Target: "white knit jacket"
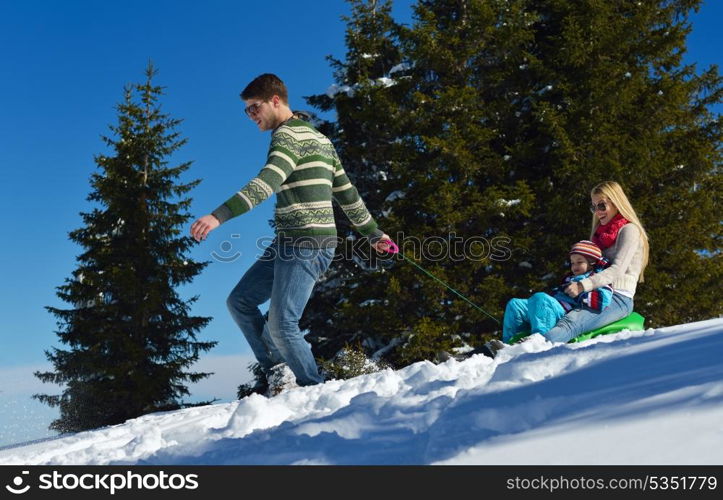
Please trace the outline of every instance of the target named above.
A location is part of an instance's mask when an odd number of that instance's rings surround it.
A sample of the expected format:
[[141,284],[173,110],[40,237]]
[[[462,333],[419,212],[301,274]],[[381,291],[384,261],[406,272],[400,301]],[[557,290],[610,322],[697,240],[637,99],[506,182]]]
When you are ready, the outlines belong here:
[[603,255],[611,262],[610,266],[602,272],[597,273],[586,279],[580,281],[585,292],[610,284],[615,291],[632,297],[635,293],[643,262],[643,247],[640,229],[632,223],[627,223],[619,231],[615,243],[603,251]]

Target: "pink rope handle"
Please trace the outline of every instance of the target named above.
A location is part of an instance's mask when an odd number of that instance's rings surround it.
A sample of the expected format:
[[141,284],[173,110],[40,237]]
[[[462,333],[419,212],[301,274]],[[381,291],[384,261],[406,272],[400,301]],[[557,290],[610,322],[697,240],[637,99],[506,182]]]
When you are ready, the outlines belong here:
[[386,239],[379,241],[387,243],[388,247],[386,250],[388,253],[395,254],[399,253],[399,248],[397,244],[390,240]]

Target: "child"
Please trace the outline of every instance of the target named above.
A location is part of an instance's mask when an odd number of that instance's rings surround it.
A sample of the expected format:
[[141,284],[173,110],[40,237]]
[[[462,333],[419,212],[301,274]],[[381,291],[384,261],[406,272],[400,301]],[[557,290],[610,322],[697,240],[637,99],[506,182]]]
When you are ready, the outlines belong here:
[[[597,311],[602,311],[610,304],[613,291],[609,285],[580,294],[574,299],[564,293],[565,288],[572,282],[578,282],[606,268],[609,262],[602,255],[601,249],[594,242],[583,240],[573,246],[569,254],[570,272],[565,277],[561,285],[553,289],[553,296],[560,304],[566,313],[573,309],[585,307]],[[543,331],[533,330],[543,334]],[[551,329],[546,327],[545,332]]]
[[[570,272],[565,277],[561,285],[553,289],[551,293],[537,292],[528,299],[513,298],[507,303],[503,321],[503,331],[502,342],[507,343],[517,334],[524,331],[544,334],[554,326],[568,311],[579,308],[586,308],[596,311],[602,311],[610,304],[613,291],[610,286],[605,286],[580,294],[573,299],[562,291],[571,283],[585,279],[605,268],[607,261],[603,258],[601,249],[591,241],[583,240],[573,245],[569,253]],[[478,351],[492,358],[504,344],[496,339],[487,343]]]

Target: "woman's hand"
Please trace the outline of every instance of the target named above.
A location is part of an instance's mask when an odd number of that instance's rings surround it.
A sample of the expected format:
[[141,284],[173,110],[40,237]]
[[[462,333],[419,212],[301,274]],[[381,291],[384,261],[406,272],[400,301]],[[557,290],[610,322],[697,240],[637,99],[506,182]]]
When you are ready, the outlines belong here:
[[564,292],[569,296],[572,298],[576,298],[577,296],[583,292],[583,288],[580,282],[573,282],[565,288]]

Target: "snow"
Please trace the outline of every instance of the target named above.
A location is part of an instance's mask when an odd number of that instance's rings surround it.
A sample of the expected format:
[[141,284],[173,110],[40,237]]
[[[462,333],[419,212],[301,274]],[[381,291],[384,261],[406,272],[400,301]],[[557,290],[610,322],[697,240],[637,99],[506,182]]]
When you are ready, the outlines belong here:
[[396,84],[396,82],[394,79],[387,77],[381,77],[376,80],[381,86],[388,87]]
[[[357,83],[351,86],[347,85],[341,85],[333,84],[328,87],[325,94],[330,98],[334,99],[336,95],[341,93],[346,94],[351,99],[362,85]],[[377,80],[368,80],[368,84],[371,86],[389,87],[394,85],[398,82],[392,78],[385,76],[375,79]]]
[[400,190],[396,190],[391,193],[386,197],[384,201],[388,203],[394,202],[395,201],[399,199],[403,199],[406,195],[406,193]]
[[542,94],[547,92],[553,89],[553,86],[551,85],[547,85],[540,90],[539,89],[538,94]]
[[337,94],[342,93],[346,93],[349,97],[353,97],[354,93],[354,89],[348,85],[344,85],[340,86],[336,84],[332,84],[326,91],[326,95],[330,98],[334,98]]
[[[379,86],[384,88],[396,85],[397,81],[390,76],[394,74],[409,69],[413,66],[407,63],[402,63],[393,67],[386,76],[379,77],[374,80],[368,80],[367,84],[371,86]],[[329,98],[335,98],[337,94],[345,94],[350,98],[354,97],[357,90],[361,87],[361,83],[356,83],[350,86],[346,84],[342,85],[333,84],[328,87],[325,93]],[[372,58],[377,56],[370,54],[362,54],[362,58]]]
[[389,74],[390,75],[397,73],[397,72],[406,71],[412,68],[413,66],[409,63],[401,63],[397,65],[396,65],[390,69]]
[[147,415],[116,426],[0,449],[0,464],[532,464],[722,464],[723,425],[723,317],[695,323],[636,332],[621,332],[577,344],[550,344],[537,334],[524,343],[503,349],[495,360],[477,355],[463,361],[450,360],[440,364],[420,362],[396,371],[386,370],[346,380],[333,380],[321,385],[291,389],[271,399],[256,394],[236,402]]

